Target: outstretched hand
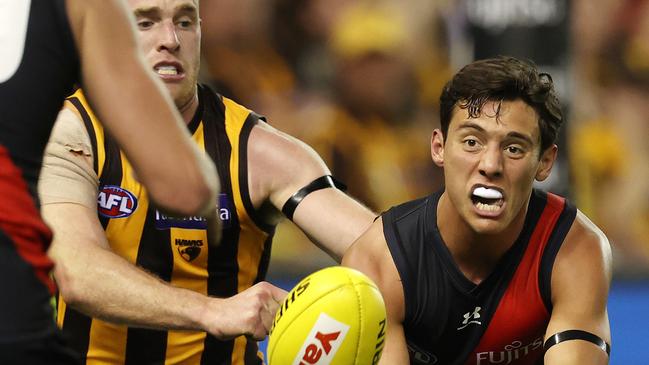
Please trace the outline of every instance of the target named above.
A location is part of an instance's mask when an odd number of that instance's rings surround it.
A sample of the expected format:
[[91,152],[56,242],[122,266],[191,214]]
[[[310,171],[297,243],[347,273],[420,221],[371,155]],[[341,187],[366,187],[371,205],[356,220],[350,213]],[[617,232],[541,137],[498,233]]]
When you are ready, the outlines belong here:
[[263,340],[269,332],[276,313],[280,306],[287,292],[267,282],[261,282],[232,297],[223,299],[217,298],[212,298],[207,307],[204,319],[207,332],[222,340],[226,340],[243,335],[258,341]]

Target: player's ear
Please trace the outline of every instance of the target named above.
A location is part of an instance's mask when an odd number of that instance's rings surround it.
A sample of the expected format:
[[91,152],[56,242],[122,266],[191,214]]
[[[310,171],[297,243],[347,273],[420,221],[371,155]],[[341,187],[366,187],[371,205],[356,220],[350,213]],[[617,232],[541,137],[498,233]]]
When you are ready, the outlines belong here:
[[442,167],[444,166],[444,137],[440,129],[434,129],[431,138],[431,156],[433,161],[437,166]]
[[552,146],[541,152],[542,153],[539,160],[539,163],[535,177],[536,181],[543,181],[550,175],[552,167],[555,161],[557,156],[558,148],[556,144],[553,144]]

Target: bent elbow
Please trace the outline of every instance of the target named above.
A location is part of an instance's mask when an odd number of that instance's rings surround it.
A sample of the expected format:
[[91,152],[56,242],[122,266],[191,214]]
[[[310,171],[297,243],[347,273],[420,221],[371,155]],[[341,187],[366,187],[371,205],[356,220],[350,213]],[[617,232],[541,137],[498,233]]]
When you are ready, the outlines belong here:
[[218,174],[215,166],[210,157],[199,151],[196,146],[192,146],[185,151],[186,153],[175,154],[175,159],[164,162],[162,168],[148,170],[154,174],[143,174],[141,181],[147,188],[152,199],[158,207],[170,213],[183,216],[200,215],[207,212],[209,208],[215,208],[220,187]]
[[179,208],[181,213],[185,215],[203,215],[207,214],[209,210],[214,208],[217,204],[217,196],[220,190],[216,178],[212,182],[208,179],[196,179],[186,193],[187,197],[183,199],[184,203]]
[[169,184],[161,184],[156,188],[150,189],[153,200],[164,210],[174,214],[182,216],[199,215],[207,213],[209,209],[215,207],[217,203],[216,199],[219,191],[219,184],[216,178],[210,179],[204,176],[196,176],[198,177],[184,179],[179,185],[179,181]]
[[80,282],[70,271],[65,269],[62,264],[56,264],[54,274],[59,293],[67,305],[74,307],[82,306],[83,302],[83,291],[80,287]]

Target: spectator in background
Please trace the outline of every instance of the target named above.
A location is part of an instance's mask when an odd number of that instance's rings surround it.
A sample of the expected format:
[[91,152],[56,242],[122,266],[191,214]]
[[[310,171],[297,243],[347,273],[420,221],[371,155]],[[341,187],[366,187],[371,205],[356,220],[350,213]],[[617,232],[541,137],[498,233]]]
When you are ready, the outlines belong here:
[[257,110],[265,110],[277,103],[286,103],[287,95],[294,89],[295,77],[283,58],[275,50],[269,37],[271,2],[248,0],[217,0],[201,2],[202,25],[204,36],[202,42],[204,68],[206,72],[205,78],[226,96],[235,98]]
[[353,1],[349,0],[276,0],[273,12],[272,31],[274,44],[279,53],[283,56],[294,72],[301,92],[321,92],[325,94],[329,94],[334,71],[332,56],[327,43],[334,27],[341,15]]
[[[649,105],[646,101],[649,93],[649,0],[602,1],[595,12],[591,1],[577,0],[574,7],[574,43],[576,90],[574,104],[579,107],[575,109],[570,136],[572,169],[575,197],[586,213],[607,231],[612,242],[618,250],[616,268],[629,271],[645,270],[649,261],[649,177],[649,146],[646,142],[649,135]],[[624,212],[620,215],[620,206]]]
[[314,146],[337,174],[348,184],[350,193],[358,197],[374,209],[385,209],[400,200],[422,195],[436,187],[430,185],[430,180],[439,183],[429,162],[429,151],[417,147],[428,140],[428,133],[422,133],[421,123],[430,123],[430,114],[427,120],[418,120],[418,88],[415,70],[410,58],[411,54],[412,39],[397,8],[367,3],[359,3],[345,9],[336,23],[330,36],[329,45],[336,71],[333,83],[333,104],[327,118],[312,126],[304,139]]

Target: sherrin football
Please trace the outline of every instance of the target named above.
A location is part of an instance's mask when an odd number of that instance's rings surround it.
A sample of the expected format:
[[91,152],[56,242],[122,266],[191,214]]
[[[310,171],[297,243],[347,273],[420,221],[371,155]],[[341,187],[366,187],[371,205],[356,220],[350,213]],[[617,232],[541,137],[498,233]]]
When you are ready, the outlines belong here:
[[267,353],[269,365],[358,365],[377,364],[383,350],[386,331],[386,312],[383,299],[376,285],[366,276],[358,271],[344,267],[336,266],[323,269],[308,276],[299,283],[290,291],[276,315],[271,329]]

